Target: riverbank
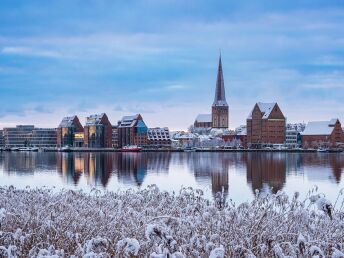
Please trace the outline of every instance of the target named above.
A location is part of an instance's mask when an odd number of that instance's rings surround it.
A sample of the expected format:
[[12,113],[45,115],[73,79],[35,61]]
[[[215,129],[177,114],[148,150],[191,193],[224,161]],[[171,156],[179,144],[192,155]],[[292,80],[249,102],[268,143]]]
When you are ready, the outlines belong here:
[[34,189],[18,190],[13,187],[0,187],[0,257],[68,257],[72,256],[85,257],[164,257],[168,254],[173,258],[188,257],[269,257],[300,256],[305,257],[322,256],[343,257],[343,240],[344,236],[343,203],[339,202],[332,204],[313,189],[305,200],[299,200],[297,194],[291,198],[282,193],[258,197],[251,202],[237,205],[225,201],[220,193],[213,202],[203,198],[202,191],[185,188],[175,195],[160,191],[157,187],[151,186],[146,189],[138,191],[130,190],[118,193],[95,190],[89,194],[79,191],[63,191],[55,193],[48,189]]
[[[143,148],[140,152],[270,152],[293,153],[313,153],[320,152],[316,149],[220,149],[222,148],[216,149],[186,149],[188,150],[182,149],[172,149],[164,148],[166,149],[147,148]],[[111,148],[85,148],[79,147],[81,148],[70,148],[67,150],[63,150],[56,148],[44,148],[39,151],[52,152],[121,152],[121,149]],[[321,153],[339,153],[344,152],[344,150],[340,149],[331,149],[333,150],[321,151]],[[12,151],[10,150],[0,150],[3,151]],[[38,152],[38,149],[34,150]],[[19,149],[14,151],[20,151]]]

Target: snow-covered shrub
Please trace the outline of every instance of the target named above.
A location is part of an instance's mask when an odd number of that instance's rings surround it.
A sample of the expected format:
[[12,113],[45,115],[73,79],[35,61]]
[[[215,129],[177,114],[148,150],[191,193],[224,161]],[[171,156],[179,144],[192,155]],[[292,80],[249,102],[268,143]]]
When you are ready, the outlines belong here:
[[46,188],[18,190],[13,187],[0,187],[0,257],[74,257],[94,258],[105,257],[150,257],[154,258],[167,257],[177,258],[192,257],[324,257],[343,258],[344,216],[342,198],[331,204],[323,195],[312,189],[304,201],[296,194],[290,198],[284,193],[261,195],[257,193],[252,201],[235,205],[222,193],[217,194],[215,200],[205,199],[201,191],[183,187],[178,193],[163,192],[153,185],[139,191],[129,190],[122,192],[112,192],[95,190],[88,193],[80,191],[66,191],[54,192]]

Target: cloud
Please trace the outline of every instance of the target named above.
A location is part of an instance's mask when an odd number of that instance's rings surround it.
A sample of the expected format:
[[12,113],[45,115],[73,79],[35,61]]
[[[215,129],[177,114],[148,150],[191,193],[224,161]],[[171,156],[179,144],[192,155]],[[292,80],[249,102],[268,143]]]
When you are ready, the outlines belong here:
[[35,56],[42,57],[57,58],[61,56],[57,51],[48,50],[40,49],[33,48],[25,46],[21,46],[19,47],[3,47],[1,51],[1,53],[5,54],[20,55]]

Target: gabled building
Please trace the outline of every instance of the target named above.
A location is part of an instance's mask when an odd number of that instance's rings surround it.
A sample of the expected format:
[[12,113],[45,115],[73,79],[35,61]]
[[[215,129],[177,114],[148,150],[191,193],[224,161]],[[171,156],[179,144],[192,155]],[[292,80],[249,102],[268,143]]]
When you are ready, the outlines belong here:
[[210,114],[199,114],[196,118],[194,124],[194,128],[211,128],[212,126],[212,115]]
[[277,103],[265,103],[257,102],[254,107],[247,119],[247,143],[249,147],[261,147],[265,145],[276,144],[284,144],[285,140],[285,130],[286,120],[282,112]]
[[319,121],[309,122],[306,126],[305,130],[301,133],[302,137],[302,146],[305,148],[331,147],[340,146],[344,144],[344,134],[339,119],[334,118],[329,121]]
[[219,61],[217,77],[215,96],[214,101],[212,107],[212,127],[215,128],[222,128],[227,129],[229,125],[228,118],[229,120],[229,115],[228,106],[225,95],[225,91],[223,75],[221,57],[220,55]]
[[103,114],[99,114],[91,115],[86,118],[86,123],[84,127],[84,146],[90,148],[111,148],[112,146],[112,126],[106,114],[102,113]]
[[142,117],[139,113],[135,115],[131,116],[124,116],[120,122],[119,121],[118,130],[118,143],[119,147],[121,147],[129,145],[134,145],[143,146],[147,145],[147,136],[148,128],[144,122]]
[[[57,147],[71,146],[76,147],[82,147],[79,145],[83,145],[83,137],[84,129],[79,120],[77,116],[67,116],[69,117],[64,117],[60,123],[57,129]],[[82,138],[82,140],[80,143],[80,138]]]

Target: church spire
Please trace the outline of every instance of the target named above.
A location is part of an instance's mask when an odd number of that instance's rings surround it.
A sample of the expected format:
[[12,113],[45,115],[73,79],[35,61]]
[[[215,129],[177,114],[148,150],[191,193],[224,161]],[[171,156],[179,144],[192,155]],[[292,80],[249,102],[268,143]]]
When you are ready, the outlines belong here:
[[218,69],[216,86],[215,97],[213,104],[213,106],[228,106],[228,105],[226,101],[225,92],[223,75],[222,66],[221,55],[221,51],[220,53]]

